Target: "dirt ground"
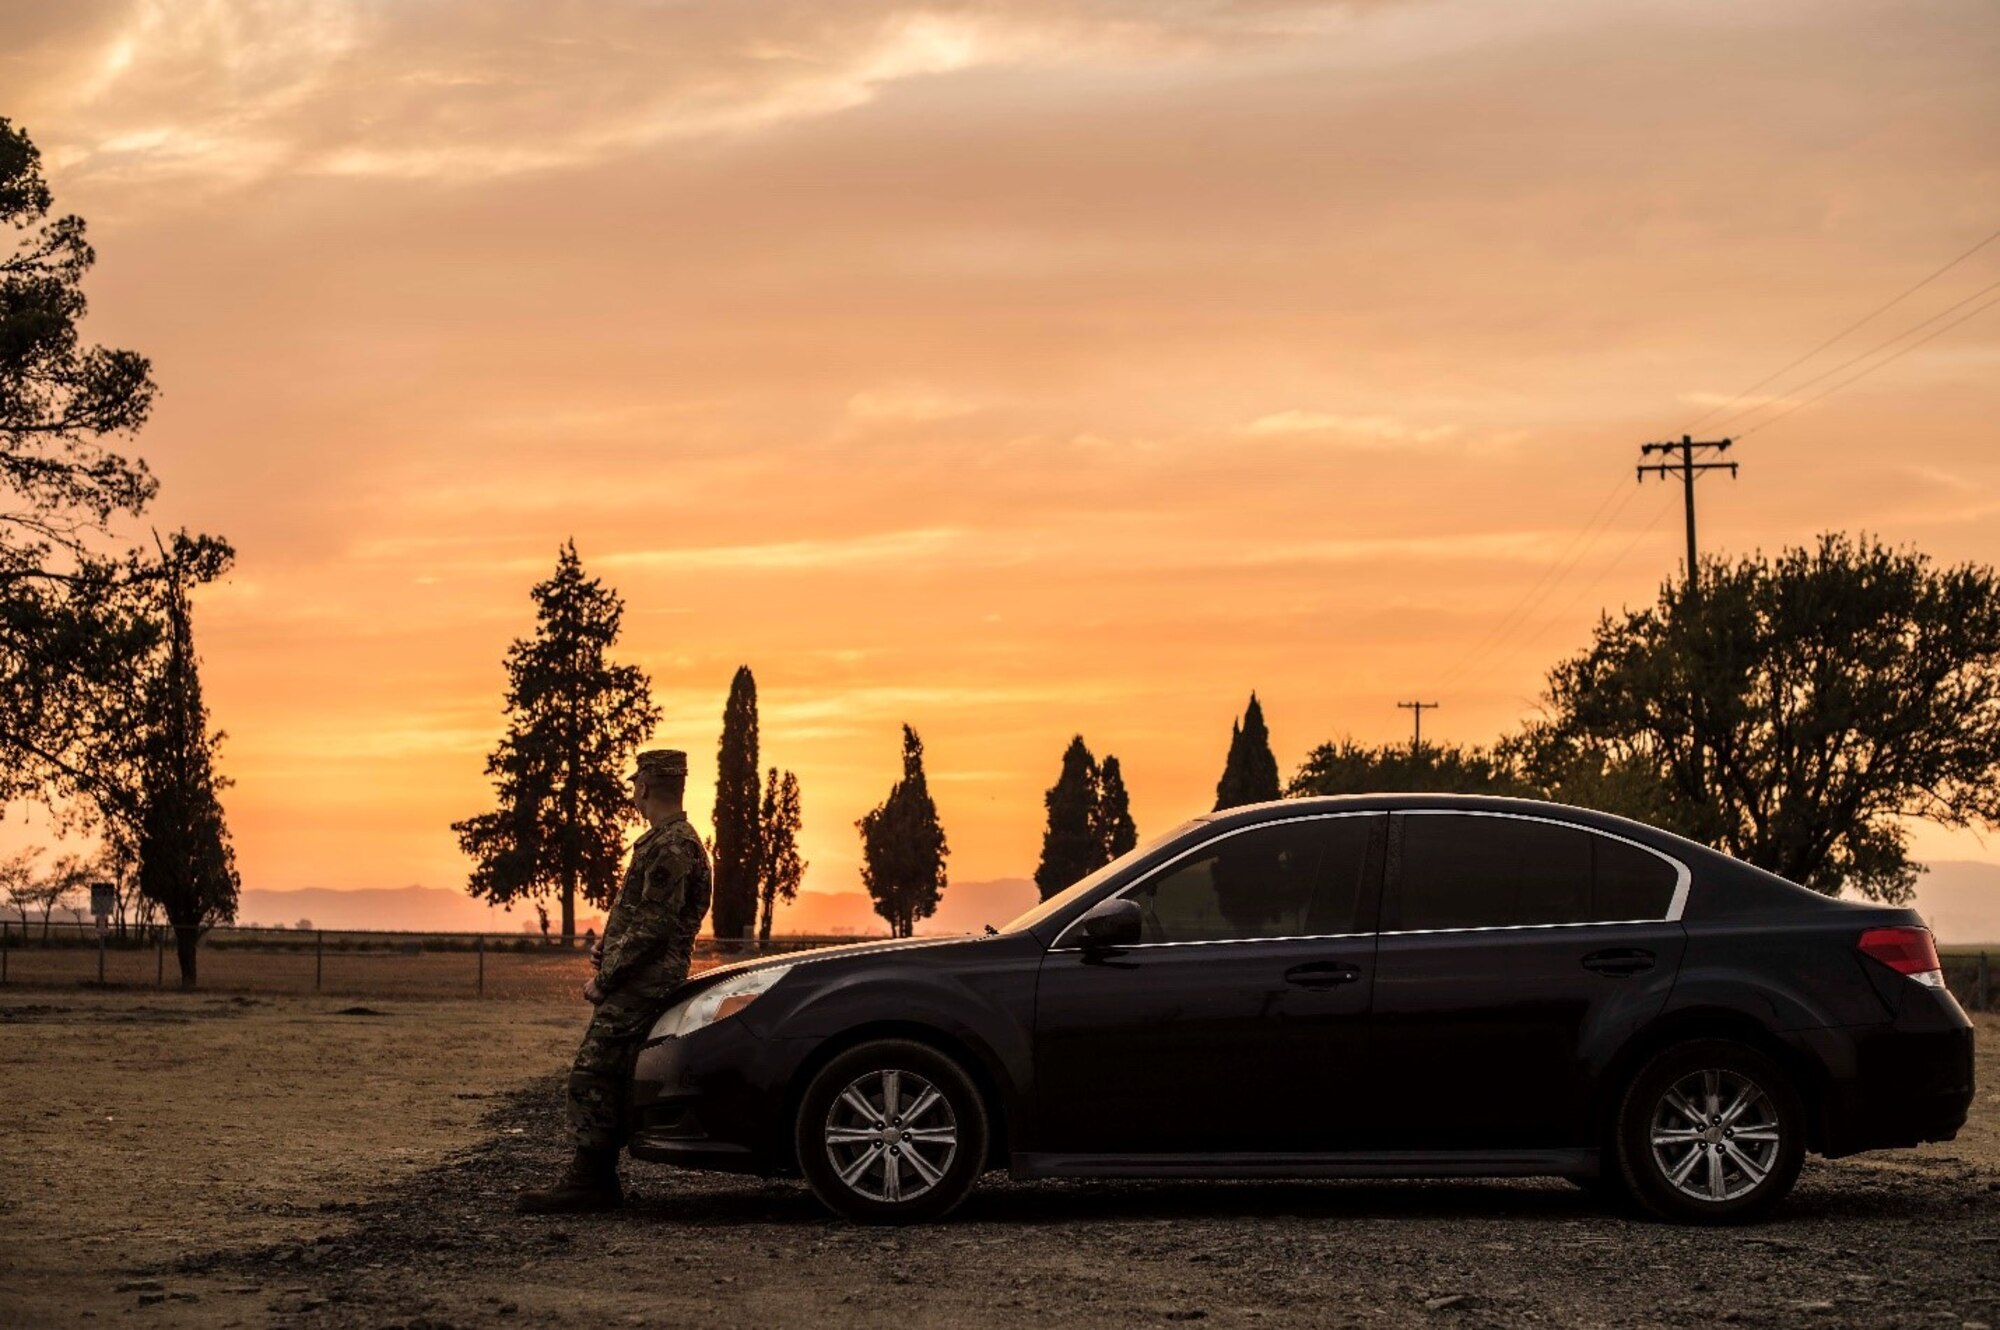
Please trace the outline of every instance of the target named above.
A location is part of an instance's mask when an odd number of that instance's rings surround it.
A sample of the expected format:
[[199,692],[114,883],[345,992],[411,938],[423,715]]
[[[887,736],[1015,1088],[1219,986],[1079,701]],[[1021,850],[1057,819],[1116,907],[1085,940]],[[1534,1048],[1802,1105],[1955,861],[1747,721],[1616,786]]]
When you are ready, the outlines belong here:
[[898,1232],[852,1228],[826,1218],[800,1186],[627,1165],[640,1197],[620,1215],[556,1220],[514,1217],[511,1194],[558,1165],[559,1073],[584,1022],[580,1005],[96,994],[69,992],[0,997],[0,1326],[263,1326],[351,1327],[713,1325],[806,1326],[1208,1323],[1247,1326],[2000,1325],[2000,1047],[2000,1020],[1982,1016],[1981,1096],[1958,1142],[1808,1166],[1797,1192],[1772,1223],[1741,1232],[1676,1229],[1617,1218],[1562,1182],[1153,1184],[1011,1183],[995,1175],[947,1225]]

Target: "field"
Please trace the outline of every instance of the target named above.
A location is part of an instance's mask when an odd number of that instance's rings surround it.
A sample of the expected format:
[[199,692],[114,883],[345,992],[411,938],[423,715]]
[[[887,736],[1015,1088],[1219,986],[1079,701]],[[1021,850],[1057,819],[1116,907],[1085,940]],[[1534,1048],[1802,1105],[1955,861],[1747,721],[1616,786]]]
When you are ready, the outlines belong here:
[[[1677,1230],[1615,1217],[1559,1182],[1247,1184],[1015,1184],[994,1176],[950,1224],[918,1231],[864,1231],[825,1219],[800,1186],[627,1166],[641,1198],[623,1214],[569,1220],[519,1219],[508,1210],[513,1191],[557,1166],[558,1076],[584,1020],[580,1004],[93,993],[0,993],[0,1234],[0,1325],[436,1327],[482,1325],[1039,1326],[1189,1323],[1237,1326],[1559,1325],[2000,1325],[2000,1095],[1984,1088],[1967,1131],[1951,1144],[1812,1164],[1777,1221],[1743,1233]],[[1996,1084],[2000,1020],[1982,1016],[1982,1085]]]

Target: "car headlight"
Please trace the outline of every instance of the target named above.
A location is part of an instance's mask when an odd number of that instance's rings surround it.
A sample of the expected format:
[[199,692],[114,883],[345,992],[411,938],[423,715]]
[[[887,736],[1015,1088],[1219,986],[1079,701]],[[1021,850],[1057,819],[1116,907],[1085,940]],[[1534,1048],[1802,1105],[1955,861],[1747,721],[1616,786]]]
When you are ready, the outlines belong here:
[[787,974],[793,966],[781,965],[752,970],[711,986],[669,1008],[656,1022],[649,1037],[653,1039],[684,1036],[740,1012]]

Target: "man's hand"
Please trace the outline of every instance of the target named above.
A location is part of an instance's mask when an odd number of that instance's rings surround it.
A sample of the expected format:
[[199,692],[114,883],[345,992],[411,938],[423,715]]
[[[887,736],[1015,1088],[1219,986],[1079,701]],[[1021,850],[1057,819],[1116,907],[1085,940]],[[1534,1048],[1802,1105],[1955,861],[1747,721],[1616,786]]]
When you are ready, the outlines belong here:
[[589,953],[589,959],[594,970],[601,970],[604,956],[604,939],[600,938],[592,944]]
[[585,985],[583,991],[584,998],[593,1005],[601,1004],[605,999],[606,995],[601,988],[597,978],[593,977]]

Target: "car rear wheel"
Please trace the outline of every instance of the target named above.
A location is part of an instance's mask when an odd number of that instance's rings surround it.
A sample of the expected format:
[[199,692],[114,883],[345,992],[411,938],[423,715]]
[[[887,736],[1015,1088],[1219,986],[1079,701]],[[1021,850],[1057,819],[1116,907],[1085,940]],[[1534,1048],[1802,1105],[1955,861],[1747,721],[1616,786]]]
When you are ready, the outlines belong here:
[[1623,1097],[1616,1126],[1617,1168],[1631,1196],[1651,1215],[1678,1222],[1709,1224],[1745,1223],[1763,1217],[1788,1193],[1796,1181],[1804,1155],[1803,1112],[1791,1081],[1774,1061],[1751,1047],[1724,1040],[1699,1040],[1671,1047],[1653,1058],[1634,1079]]
[[817,1073],[804,1093],[797,1122],[795,1144],[801,1170],[816,1196],[833,1211],[854,1221],[885,1224],[919,1222],[941,1218],[966,1199],[984,1168],[990,1127],[982,1097],[964,1069],[941,1051],[912,1040],[878,1040],[842,1052]]

